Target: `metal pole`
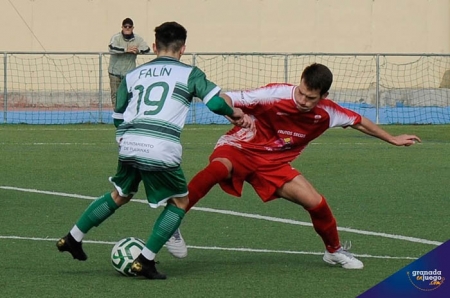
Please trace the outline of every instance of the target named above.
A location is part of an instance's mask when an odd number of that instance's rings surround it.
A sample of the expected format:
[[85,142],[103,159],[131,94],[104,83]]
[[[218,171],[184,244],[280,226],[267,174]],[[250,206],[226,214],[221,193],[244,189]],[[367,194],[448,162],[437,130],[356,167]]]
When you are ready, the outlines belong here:
[[3,61],[4,65],[4,119],[3,121],[6,125],[7,121],[7,104],[8,100],[7,95],[7,54],[5,51],[4,53]]
[[380,87],[379,89],[380,83],[380,75],[379,54],[377,54],[376,57],[376,124],[379,124],[379,118],[380,100]]
[[[192,124],[196,124],[196,107],[194,102],[194,105],[191,105],[191,111]],[[196,66],[196,54],[194,54],[196,53],[192,54],[192,65],[195,66]]]
[[284,79],[285,83],[288,83],[288,55],[285,55],[284,62]]
[[102,118],[102,79],[102,53],[99,53],[99,82],[98,91],[99,109],[99,113],[98,120],[99,118],[99,123],[103,123]]

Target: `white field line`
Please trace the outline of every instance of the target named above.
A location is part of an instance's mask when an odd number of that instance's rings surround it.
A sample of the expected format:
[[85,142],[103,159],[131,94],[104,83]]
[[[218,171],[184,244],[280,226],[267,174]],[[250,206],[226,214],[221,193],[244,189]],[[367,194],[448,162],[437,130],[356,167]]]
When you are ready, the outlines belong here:
[[[0,142],[0,145],[10,145],[31,146],[109,146],[118,144],[115,142],[91,143],[82,143],[74,142],[76,143],[65,142],[53,143],[31,142],[26,143],[20,142]],[[213,145],[216,143],[199,143],[201,142],[190,143],[184,142],[183,145]]]
[[[286,250],[273,250],[263,249],[241,248],[218,247],[214,246],[210,247],[202,246],[198,246],[186,245],[190,249],[210,250],[233,251],[245,252],[258,253],[271,253],[290,254],[313,255],[323,255],[323,252],[294,251]],[[24,237],[20,236],[1,236],[0,234],[0,239],[24,240],[39,241],[51,241],[55,242],[59,239],[53,238]],[[362,254],[354,254],[355,256],[360,257],[368,258],[385,259],[396,259],[415,260],[418,258],[410,257],[400,257],[382,256],[378,256]],[[83,240],[83,243],[100,244],[109,245],[113,246],[116,242],[101,241],[87,240]]]
[[53,146],[57,145],[66,146],[79,145],[88,146],[107,145],[111,145],[111,143],[70,143],[66,142],[52,143],[29,142],[30,143],[14,142],[16,143],[7,142],[9,143],[4,142],[0,142],[0,145],[14,145],[33,146],[48,146],[46,145]]
[[[70,142],[57,142],[53,143],[35,142],[0,142],[0,145],[11,145],[34,146],[80,146],[78,145],[85,146],[110,145],[116,142],[93,143],[89,143],[85,142],[81,143],[77,142],[72,143]],[[332,143],[316,142],[312,142],[308,145],[349,145],[376,146],[381,145],[385,146],[386,144],[380,140],[379,142],[348,142]],[[194,142],[196,143],[188,142],[183,142],[183,145],[213,145],[216,143],[210,142],[206,143]],[[444,144],[445,145],[450,143],[427,143],[427,145],[440,145]],[[419,143],[415,145],[422,145],[422,143]]]
[[[283,223],[311,227],[312,223],[294,220],[278,218],[274,217],[238,212],[228,210],[224,210],[200,207],[194,207],[191,209],[202,211],[243,217]],[[427,244],[438,246],[442,244],[441,242],[418,238],[406,236],[361,230],[343,227],[338,227],[338,230],[357,234],[381,237],[412,242],[416,243]],[[35,193],[52,195],[66,197],[94,200],[96,197],[56,192],[36,190],[37,189],[28,189],[6,186],[0,186],[1,189]],[[133,199],[133,202],[148,204],[147,200],[141,200]]]
[[[72,127],[68,128],[56,127],[58,128],[50,127],[26,127],[22,128],[8,129],[7,127],[1,128],[0,127],[0,132],[1,130],[16,131],[111,131],[115,129],[112,124],[111,126],[100,128],[82,128]],[[216,131],[221,130],[225,131],[229,129],[231,129],[231,125],[227,127],[226,128],[224,124],[224,127],[212,127],[208,126],[195,128],[193,127],[184,127],[183,130],[186,131],[209,130]]]

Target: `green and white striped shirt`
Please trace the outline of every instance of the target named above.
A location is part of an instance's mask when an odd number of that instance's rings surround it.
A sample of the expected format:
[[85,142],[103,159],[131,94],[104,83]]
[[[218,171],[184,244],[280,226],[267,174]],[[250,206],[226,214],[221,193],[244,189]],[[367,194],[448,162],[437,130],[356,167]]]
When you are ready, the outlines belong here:
[[182,149],[180,138],[181,131],[184,126],[190,105],[194,97],[202,99],[205,104],[220,92],[220,88],[208,80],[203,72],[195,66],[191,66],[169,57],[160,57],[138,67],[127,74],[120,85],[117,95],[117,102],[113,116],[116,119],[121,119],[125,121],[117,128],[116,137],[120,145],[119,160],[144,170],[163,170],[167,171],[178,169],[181,163]]

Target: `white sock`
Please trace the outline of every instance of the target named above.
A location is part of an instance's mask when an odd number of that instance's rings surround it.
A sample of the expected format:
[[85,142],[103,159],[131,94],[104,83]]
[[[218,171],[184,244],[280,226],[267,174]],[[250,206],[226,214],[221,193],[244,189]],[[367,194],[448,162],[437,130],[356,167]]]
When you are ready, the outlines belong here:
[[145,246],[141,252],[141,253],[146,259],[150,260],[154,260],[156,256],[156,254],[151,251],[146,247]]
[[71,230],[70,233],[74,239],[78,242],[81,242],[83,239],[85,235],[75,224],[74,226]]

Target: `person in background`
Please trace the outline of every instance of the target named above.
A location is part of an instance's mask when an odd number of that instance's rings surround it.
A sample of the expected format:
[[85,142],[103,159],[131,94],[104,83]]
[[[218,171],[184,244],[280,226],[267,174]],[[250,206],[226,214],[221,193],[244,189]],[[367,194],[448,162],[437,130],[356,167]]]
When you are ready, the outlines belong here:
[[133,32],[134,28],[133,19],[127,18],[122,21],[122,28],[121,32],[114,34],[111,38],[109,45],[110,58],[108,72],[110,81],[111,97],[111,101],[113,108],[115,107],[117,90],[120,84],[122,79],[128,72],[136,67],[136,59],[138,54],[145,54],[150,53],[150,48],[144,40],[143,38]]

